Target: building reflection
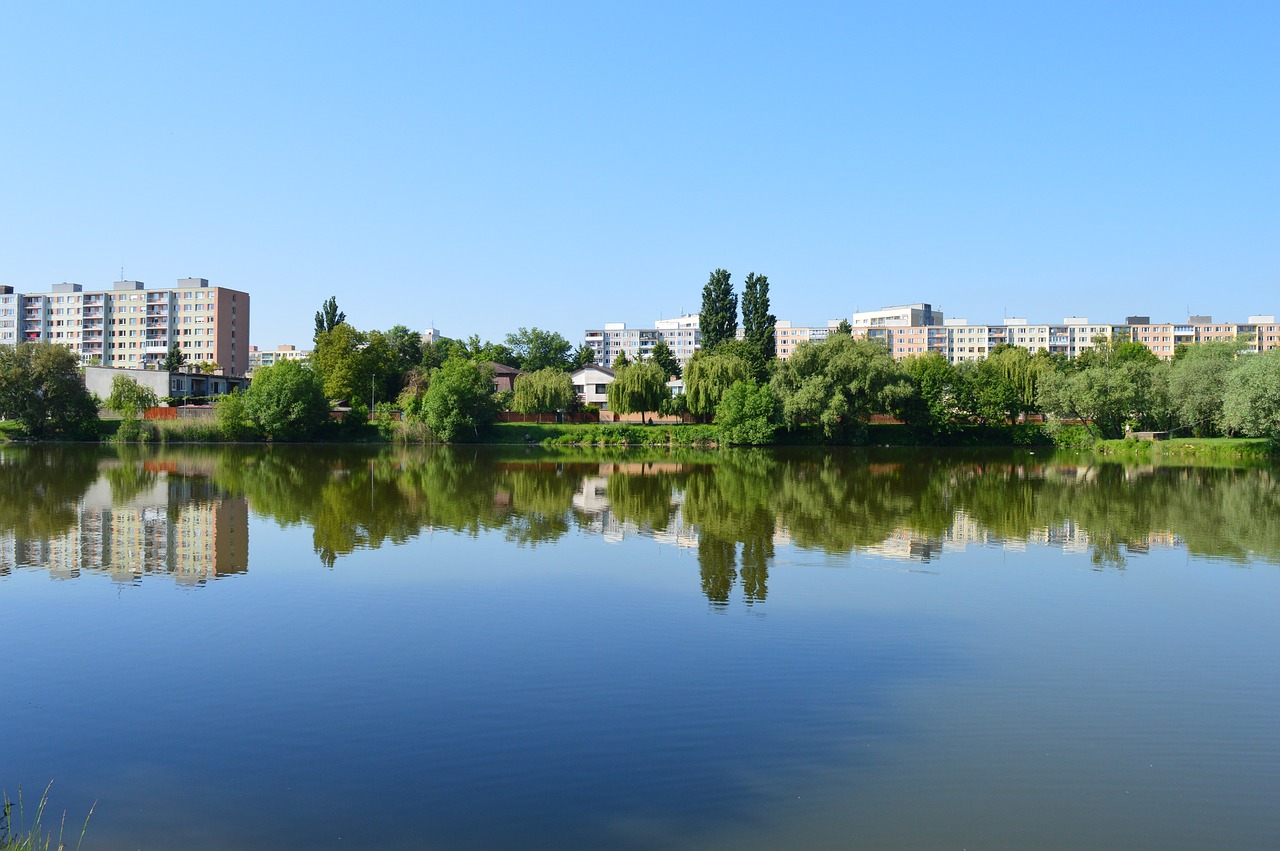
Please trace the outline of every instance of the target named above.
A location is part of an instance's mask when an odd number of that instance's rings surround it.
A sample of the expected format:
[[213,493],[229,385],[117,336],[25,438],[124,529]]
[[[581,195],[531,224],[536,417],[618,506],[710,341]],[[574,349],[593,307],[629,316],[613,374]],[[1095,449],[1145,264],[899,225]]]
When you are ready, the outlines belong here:
[[75,520],[64,532],[31,536],[8,529],[0,530],[0,574],[19,568],[47,570],[52,578],[71,579],[86,573],[106,575],[116,582],[135,583],[146,575],[164,575],[181,584],[198,585],[221,576],[246,572],[248,563],[248,504],[244,497],[225,494],[202,475],[185,473],[172,468],[107,463],[100,476],[71,507]]

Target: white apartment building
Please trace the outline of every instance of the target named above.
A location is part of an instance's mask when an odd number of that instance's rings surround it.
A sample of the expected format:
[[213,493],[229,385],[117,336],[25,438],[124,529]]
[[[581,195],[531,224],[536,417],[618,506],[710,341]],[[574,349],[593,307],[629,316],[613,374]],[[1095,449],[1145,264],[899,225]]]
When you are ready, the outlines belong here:
[[907,305],[889,306],[873,311],[855,312],[849,321],[854,330],[883,327],[943,325],[945,315],[939,310],[934,310],[929,303],[916,303]]
[[207,278],[184,278],[171,288],[147,291],[140,281],[118,281],[110,290],[86,291],[77,283],[54,284],[50,292],[20,293],[11,286],[0,286],[0,345],[42,341],[67,346],[86,364],[97,362],[104,366],[134,368],[156,365],[164,359],[172,345],[177,344],[192,362],[218,362],[227,374],[243,375],[248,368],[250,321],[250,299],[247,293],[222,287],[210,287]]
[[653,347],[660,339],[666,342],[682,369],[701,346],[698,314],[687,314],[671,319],[657,320],[651,328],[627,328],[626,323],[606,323],[602,329],[588,329],[585,333],[585,344],[593,350],[598,364],[610,366],[620,353],[625,353],[630,360],[646,359],[651,355]]
[[256,368],[271,366],[283,361],[290,360],[304,362],[308,361],[312,353],[310,350],[300,350],[292,345],[281,345],[275,349],[263,350],[256,346],[250,346],[248,355],[249,361],[248,374],[252,374]]

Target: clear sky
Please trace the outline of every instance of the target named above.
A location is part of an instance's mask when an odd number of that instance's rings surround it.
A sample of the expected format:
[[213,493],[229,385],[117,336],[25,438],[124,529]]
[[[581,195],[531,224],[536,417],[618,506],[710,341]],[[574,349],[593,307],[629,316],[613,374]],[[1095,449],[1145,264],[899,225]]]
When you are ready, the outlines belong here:
[[65,280],[103,289],[123,273],[156,288],[193,275],[252,293],[252,343],[310,345],[314,311],[331,294],[360,329],[434,325],[447,335],[498,339],[520,325],[556,329],[577,344],[585,328],[620,320],[636,326],[696,309],[710,270],[767,273],[776,315],[814,324],[887,304],[928,300],[950,315],[988,322],[1009,314],[1047,322],[1072,313],[1112,322],[1134,312],[1168,322],[1195,311],[1228,321],[1280,310],[1280,2],[1217,2],[659,3],[223,3],[6,3],[0,6],[0,282],[33,292]]

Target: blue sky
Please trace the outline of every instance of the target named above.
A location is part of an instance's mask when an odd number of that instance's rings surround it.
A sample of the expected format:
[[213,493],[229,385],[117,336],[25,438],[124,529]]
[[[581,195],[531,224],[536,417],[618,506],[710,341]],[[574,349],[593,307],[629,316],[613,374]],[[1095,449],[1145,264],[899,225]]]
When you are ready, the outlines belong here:
[[778,317],[817,323],[881,305],[922,300],[977,322],[1018,315],[1041,321],[1079,313],[1101,322],[1139,313],[1170,321],[1196,311],[1227,320],[1280,309],[1280,3],[630,3],[218,4],[3,4],[0,22],[0,282],[33,292],[64,280],[102,289],[121,274],[159,287],[193,275],[252,293],[254,344],[310,343],[313,312],[332,294],[357,328],[426,327],[496,339],[519,326],[549,327],[580,343],[582,330],[611,320],[641,325],[697,306],[710,269],[767,273]]

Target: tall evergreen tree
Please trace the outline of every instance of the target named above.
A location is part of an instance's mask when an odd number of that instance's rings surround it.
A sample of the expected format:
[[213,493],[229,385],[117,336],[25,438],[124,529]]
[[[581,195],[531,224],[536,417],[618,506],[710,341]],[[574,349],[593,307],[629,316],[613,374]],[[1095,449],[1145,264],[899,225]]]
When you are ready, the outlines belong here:
[[769,312],[770,307],[768,278],[764,275],[757,275],[753,272],[748,274],[745,280],[742,298],[742,322],[745,340],[758,352],[763,363],[768,364],[776,355],[775,329],[777,317]]
[[678,379],[681,375],[681,367],[665,340],[660,339],[654,345],[651,351],[650,359],[661,368],[664,374],[669,378],[674,377]]
[[336,300],[336,296],[332,296],[322,304],[322,309],[315,314],[315,331],[312,342],[317,342],[322,335],[345,321],[345,312],[339,311]]
[[738,298],[733,292],[730,281],[730,273],[723,269],[716,269],[711,274],[708,282],[703,289],[699,324],[702,350],[710,352],[723,342],[736,339]]
[[160,369],[171,372],[175,372],[179,370],[186,364],[188,359],[186,355],[182,350],[178,342],[174,342],[171,346],[166,356],[161,362]]

